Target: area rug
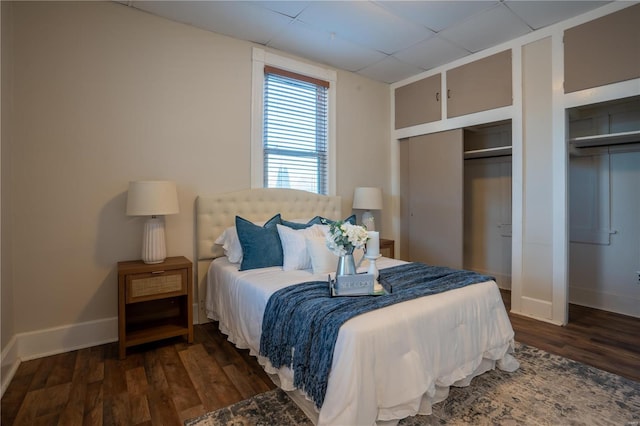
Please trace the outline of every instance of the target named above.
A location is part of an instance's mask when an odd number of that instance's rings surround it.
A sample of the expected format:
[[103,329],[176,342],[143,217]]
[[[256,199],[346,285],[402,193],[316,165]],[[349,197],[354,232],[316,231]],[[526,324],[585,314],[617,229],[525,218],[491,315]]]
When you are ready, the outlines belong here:
[[[452,387],[446,400],[433,406],[433,414],[429,416],[416,416],[400,420],[399,425],[407,426],[430,425],[607,425],[640,426],[640,383],[525,345],[517,344],[515,354],[521,368],[512,373],[494,370],[473,379],[470,386],[462,388]],[[313,425],[310,421],[282,390],[276,389],[185,422],[186,426],[204,426],[277,425],[282,426]]]

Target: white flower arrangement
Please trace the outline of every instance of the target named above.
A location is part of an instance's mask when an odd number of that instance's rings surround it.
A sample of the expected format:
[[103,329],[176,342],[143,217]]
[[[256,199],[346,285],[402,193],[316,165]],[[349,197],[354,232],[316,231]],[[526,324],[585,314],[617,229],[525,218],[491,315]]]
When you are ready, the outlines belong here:
[[364,246],[368,238],[368,234],[366,228],[362,226],[352,224],[348,222],[338,221],[331,224],[326,237],[326,243],[328,248],[337,256],[343,256],[347,254],[352,254],[354,250]]

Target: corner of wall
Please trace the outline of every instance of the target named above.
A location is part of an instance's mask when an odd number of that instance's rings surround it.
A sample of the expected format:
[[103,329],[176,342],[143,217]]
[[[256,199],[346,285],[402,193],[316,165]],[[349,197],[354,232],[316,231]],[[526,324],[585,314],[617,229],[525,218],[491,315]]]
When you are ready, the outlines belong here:
[[0,373],[0,397],[3,396],[20,364],[20,360],[17,351],[17,340],[15,336],[13,336],[6,346],[2,349],[0,360],[1,364]]

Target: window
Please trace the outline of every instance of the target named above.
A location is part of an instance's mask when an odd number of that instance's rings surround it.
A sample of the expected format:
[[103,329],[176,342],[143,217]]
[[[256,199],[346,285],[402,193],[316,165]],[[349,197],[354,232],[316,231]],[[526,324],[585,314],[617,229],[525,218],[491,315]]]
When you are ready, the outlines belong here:
[[325,69],[266,52],[259,48],[253,48],[253,76],[251,181],[253,187],[287,188],[298,189],[328,195],[335,195],[335,128],[335,71]]
[[273,187],[300,189],[321,194],[327,194],[327,90],[330,83],[267,66],[264,71],[263,141],[264,171],[264,187]]

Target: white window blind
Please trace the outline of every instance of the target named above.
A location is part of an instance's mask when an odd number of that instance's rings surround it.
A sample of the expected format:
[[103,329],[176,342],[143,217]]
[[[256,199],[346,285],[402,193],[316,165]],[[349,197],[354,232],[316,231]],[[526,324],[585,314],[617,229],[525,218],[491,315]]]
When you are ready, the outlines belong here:
[[304,190],[321,194],[327,194],[327,130],[328,82],[271,67],[265,65],[263,143],[264,167],[264,186],[273,188],[278,187]]

